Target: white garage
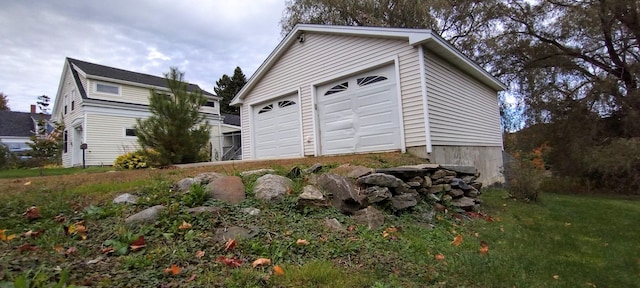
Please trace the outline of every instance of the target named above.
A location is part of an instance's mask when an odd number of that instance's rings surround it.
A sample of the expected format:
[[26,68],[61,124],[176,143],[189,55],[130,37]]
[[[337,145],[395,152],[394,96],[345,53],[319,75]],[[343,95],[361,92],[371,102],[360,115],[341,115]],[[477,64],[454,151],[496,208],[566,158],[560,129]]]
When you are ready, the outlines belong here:
[[402,148],[401,136],[400,111],[398,103],[397,87],[393,65],[384,67],[332,82],[318,87],[316,95],[317,113],[319,127],[320,149],[322,155],[327,155],[392,150],[397,150]]
[[297,95],[284,97],[265,103],[253,106],[253,113],[254,133],[255,137],[254,144],[256,158],[271,158],[295,156],[302,156],[299,105]]

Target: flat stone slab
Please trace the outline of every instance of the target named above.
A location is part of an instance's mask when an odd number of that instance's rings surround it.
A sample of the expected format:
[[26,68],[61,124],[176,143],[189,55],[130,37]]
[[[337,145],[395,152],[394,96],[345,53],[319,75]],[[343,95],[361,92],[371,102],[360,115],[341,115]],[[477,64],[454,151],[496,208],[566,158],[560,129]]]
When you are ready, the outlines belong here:
[[201,207],[196,207],[187,209],[187,212],[191,214],[214,213],[214,214],[220,212],[222,209],[218,207],[206,206],[199,206]]
[[473,175],[474,175],[478,172],[476,168],[472,166],[456,165],[442,165],[442,168],[454,171],[460,174]]
[[116,197],[113,201],[114,204],[136,204],[139,197],[128,193],[124,193]]

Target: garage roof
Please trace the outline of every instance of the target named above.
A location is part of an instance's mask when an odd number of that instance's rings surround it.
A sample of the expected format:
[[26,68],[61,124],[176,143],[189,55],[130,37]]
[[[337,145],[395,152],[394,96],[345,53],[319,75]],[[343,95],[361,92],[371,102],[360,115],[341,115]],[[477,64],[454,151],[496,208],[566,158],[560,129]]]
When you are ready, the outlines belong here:
[[422,45],[445,59],[496,91],[506,90],[506,86],[500,81],[463,54],[442,38],[432,31],[428,29],[396,28],[378,27],[345,26],[304,24],[298,24],[278,45],[250,78],[247,83],[230,103],[232,105],[242,104],[243,100],[249,92],[260,80],[277,61],[290,45],[295,42],[302,33],[306,32],[325,33],[341,35],[378,37],[407,39],[409,45]]

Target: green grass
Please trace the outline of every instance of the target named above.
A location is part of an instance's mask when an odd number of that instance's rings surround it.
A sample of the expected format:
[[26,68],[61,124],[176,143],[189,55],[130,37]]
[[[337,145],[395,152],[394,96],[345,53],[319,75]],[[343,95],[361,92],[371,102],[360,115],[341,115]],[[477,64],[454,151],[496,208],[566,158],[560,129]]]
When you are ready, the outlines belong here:
[[68,168],[63,168],[32,168],[10,169],[0,169],[0,179],[17,178],[35,177],[42,176],[55,176],[75,174],[82,173],[90,173],[103,172],[113,170],[113,168],[109,167],[88,167],[84,169],[80,167]]
[[[152,172],[124,172],[53,177],[55,185],[16,183],[22,190],[18,193],[7,191],[0,192],[0,229],[8,229],[5,234],[18,234],[16,239],[0,242],[0,286],[29,280],[33,287],[53,286],[63,280],[68,284],[113,287],[121,286],[148,287],[163,285],[186,287],[545,287],[634,287],[640,283],[640,229],[636,229],[640,213],[639,201],[596,197],[542,194],[538,203],[515,202],[504,197],[508,194],[501,190],[488,190],[482,196],[484,213],[494,218],[493,222],[481,218],[455,217],[454,213],[439,213],[432,229],[424,216],[429,207],[422,203],[411,212],[395,215],[389,212],[384,227],[371,231],[333,209],[297,208],[294,203],[303,186],[301,178],[295,181],[295,191],[278,204],[263,203],[252,198],[252,192],[247,190],[248,199],[238,205],[230,205],[209,199],[203,203],[223,209],[218,215],[190,215],[184,210],[205,199],[188,194],[175,194],[168,189],[178,172],[170,170]],[[224,243],[214,241],[213,230],[234,225],[257,228],[259,232],[252,239],[239,239],[235,250],[225,251]],[[167,207],[156,224],[131,227],[124,225],[124,218],[147,207],[163,203]],[[104,255],[101,250],[106,245],[123,247],[143,235],[147,246],[137,252],[121,250],[121,255]],[[111,205],[111,198],[121,192],[135,193],[143,196],[137,206]],[[87,229],[86,240],[77,235],[65,235],[64,228],[83,220]],[[336,218],[345,226],[354,228],[345,232],[334,232],[321,223],[327,218]],[[220,256],[240,258],[244,263],[238,268],[231,268],[215,260]],[[43,218],[28,221],[22,214],[30,205],[37,205]],[[272,260],[272,265],[253,268],[250,263],[261,256]],[[239,211],[247,206],[262,209],[261,216],[250,216]],[[45,231],[39,238],[19,237],[24,231]],[[172,263],[182,268],[177,276],[164,272]],[[381,166],[402,165],[377,155]],[[37,246],[37,250],[20,252],[19,247],[26,243]],[[488,244],[489,252],[485,255],[479,252],[481,240]],[[459,247],[450,243],[458,233],[464,240]],[[273,275],[273,265],[282,266],[285,275]],[[307,239],[311,244],[304,246],[295,245],[296,239]],[[387,237],[383,237],[383,231],[392,227],[398,230]],[[67,218],[62,223],[56,222],[53,217],[60,214]],[[191,223],[192,229],[178,229],[183,222]],[[246,177],[248,190],[256,177]],[[199,250],[206,252],[202,259],[194,256]],[[285,174],[289,168],[279,166],[278,173]],[[444,261],[435,260],[438,254],[444,255]],[[77,252],[64,253],[74,246]],[[85,183],[88,176],[96,179]],[[100,260],[93,264],[86,264],[91,260]]]

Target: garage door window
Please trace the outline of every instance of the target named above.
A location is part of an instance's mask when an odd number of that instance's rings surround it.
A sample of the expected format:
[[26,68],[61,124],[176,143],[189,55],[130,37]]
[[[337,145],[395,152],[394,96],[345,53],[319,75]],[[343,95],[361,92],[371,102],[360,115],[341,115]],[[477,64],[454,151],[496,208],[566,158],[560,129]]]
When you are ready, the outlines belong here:
[[344,83],[339,84],[331,88],[324,94],[325,96],[333,94],[344,91],[348,89],[348,82],[344,82]]
[[357,78],[357,84],[360,86],[364,86],[375,83],[387,80],[389,78],[382,76],[365,76],[367,77]]
[[267,105],[260,109],[258,113],[259,114],[265,113],[273,110],[273,104],[268,104],[270,105]]
[[297,104],[293,101],[286,100],[284,101],[279,101],[278,104],[279,108],[282,108],[294,105]]

